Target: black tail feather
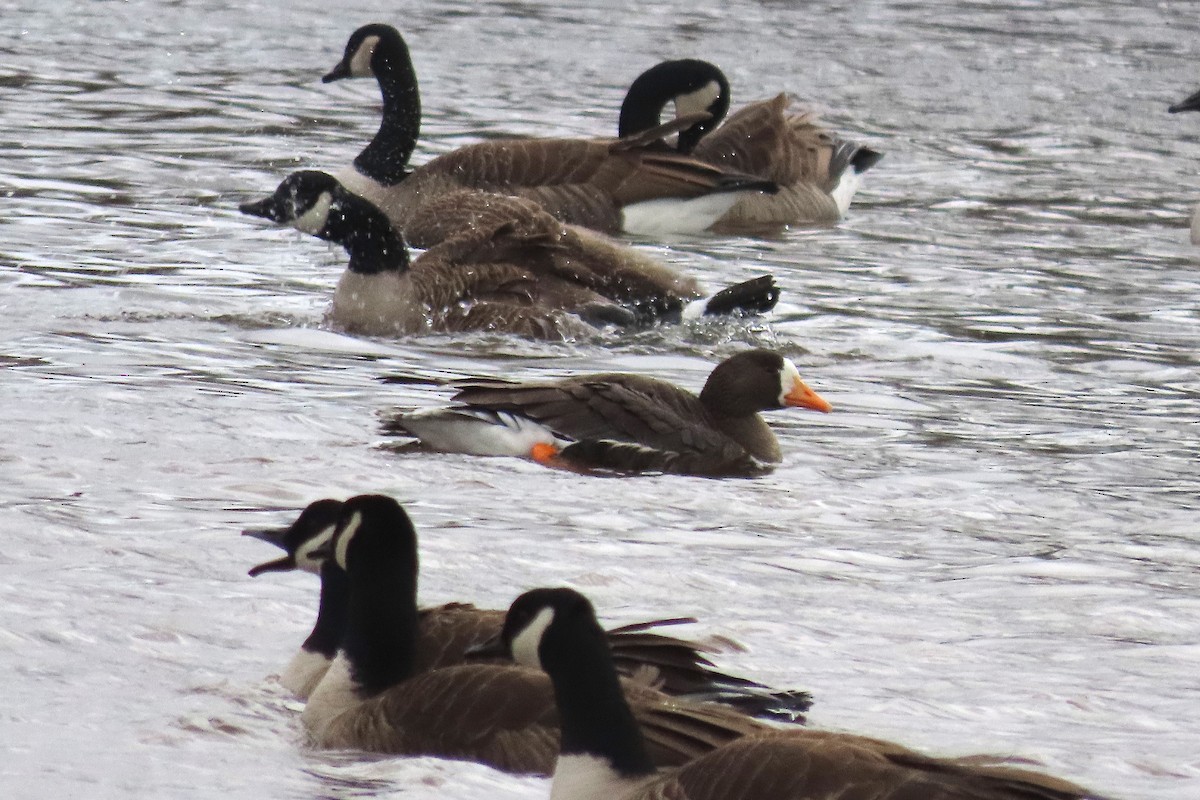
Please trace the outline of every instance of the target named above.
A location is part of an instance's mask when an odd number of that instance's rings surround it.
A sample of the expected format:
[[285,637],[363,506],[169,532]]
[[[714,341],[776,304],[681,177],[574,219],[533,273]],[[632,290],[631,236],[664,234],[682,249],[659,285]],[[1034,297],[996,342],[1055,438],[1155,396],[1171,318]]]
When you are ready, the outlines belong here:
[[730,286],[715,294],[705,306],[704,315],[711,315],[741,313],[750,314],[760,314],[772,310],[778,302],[780,291],[773,276],[765,275]]

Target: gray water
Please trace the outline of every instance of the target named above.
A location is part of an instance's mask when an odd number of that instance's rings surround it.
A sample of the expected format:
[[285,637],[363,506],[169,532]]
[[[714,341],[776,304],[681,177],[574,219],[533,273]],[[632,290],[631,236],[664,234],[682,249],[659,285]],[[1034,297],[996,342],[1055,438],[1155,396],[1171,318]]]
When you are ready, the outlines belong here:
[[[0,442],[0,793],[5,797],[547,797],[548,784],[459,763],[314,753],[304,747],[296,706],[271,680],[307,632],[317,586],[307,574],[248,579],[245,569],[274,555],[238,531],[287,521],[311,499],[386,491],[405,502],[421,532],[424,601],[469,600],[502,608],[522,588],[565,583],[588,591],[609,621],[694,613],[696,636],[735,640],[746,647],[720,657],[727,667],[816,694],[813,724],[889,737],[936,752],[999,752],[1038,760],[1048,769],[1124,799],[1200,797],[1200,522],[1198,514],[1200,251],[1187,243],[1186,220],[1200,193],[1200,115],[1167,116],[1165,107],[1200,86],[1200,18],[1193,3],[1033,2],[446,2],[405,5],[237,2],[20,2],[3,2],[0,41],[0,393],[6,418]],[[785,288],[784,302],[766,324],[705,326],[554,346],[486,336],[391,341],[345,337],[321,321],[345,257],[330,246],[238,215],[236,203],[269,192],[286,172],[302,166],[342,167],[375,130],[379,96],[370,81],[321,85],[354,27],[373,20],[395,23],[408,37],[422,84],[426,123],[417,160],[487,135],[608,135],[625,85],[661,57],[705,56],[732,78],[736,103],[790,90],[823,106],[832,127],[886,152],[843,225],[770,239],[699,239],[638,246],[715,284],[770,271]],[[786,459],[761,480],[590,479],[511,460],[397,456],[380,447],[379,411],[439,404],[446,395],[427,386],[382,386],[379,374],[554,376],[582,370],[652,373],[698,388],[714,362],[753,343],[782,348],[836,413],[773,413]]]

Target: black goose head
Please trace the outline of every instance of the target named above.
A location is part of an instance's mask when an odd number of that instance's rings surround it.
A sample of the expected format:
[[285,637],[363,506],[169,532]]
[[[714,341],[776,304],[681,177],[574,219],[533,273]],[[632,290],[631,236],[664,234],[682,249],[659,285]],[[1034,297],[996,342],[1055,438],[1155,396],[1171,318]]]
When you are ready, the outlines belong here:
[[408,255],[403,239],[392,227],[386,216],[368,201],[349,192],[333,176],[320,171],[304,170],[290,174],[269,198],[240,204],[239,209],[244,213],[288,225],[322,239],[342,245],[350,255],[349,269],[367,274],[408,268]]
[[416,74],[406,42],[398,31],[390,25],[374,23],[360,27],[352,34],[346,45],[342,59],[322,80],[327,83],[342,79],[374,76],[378,81],[383,101],[381,125],[373,139],[355,159],[354,165],[360,173],[384,185],[393,185],[404,180],[409,173],[407,166],[419,136],[421,116],[420,94]]
[[380,574],[397,578],[408,578],[415,592],[418,563],[416,532],[407,514],[397,501],[385,495],[359,495],[345,501],[333,535],[325,545],[315,551],[314,557],[332,557],[338,567],[353,577]]
[[563,755],[579,754],[604,758],[619,773],[630,778],[652,774],[655,768],[646,751],[644,739],[621,690],[607,638],[588,599],[574,590],[565,588],[542,588],[528,591],[517,598],[508,611],[501,637],[515,663],[545,671],[551,679],[562,720],[560,751]]
[[778,409],[786,407],[802,407],[824,412],[831,411],[831,405],[803,383],[793,362],[776,352],[763,349],[753,349],[733,356],[720,363],[711,373],[700,395],[701,402],[711,411],[722,416],[735,417],[748,415],[758,411]]
[[602,649],[608,649],[606,635],[596,619],[594,608],[588,599],[576,591],[565,588],[541,588],[528,591],[518,597],[507,612],[500,638],[507,652],[515,663],[551,672],[565,654],[576,650],[571,643],[581,637],[595,637]]
[[668,103],[675,102],[676,118],[699,112],[706,112],[711,116],[680,132],[676,148],[681,153],[690,153],[702,137],[718,125],[728,111],[730,103],[730,88],[727,78],[719,68],[708,62],[696,59],[682,59],[661,62],[643,73],[632,83],[622,104],[619,120],[619,136],[627,136],[647,130],[660,124],[662,111]]
[[1200,111],[1200,91],[1197,91],[1180,102],[1170,106],[1168,109],[1169,113],[1176,113],[1188,111]]
[[403,67],[406,63],[411,66],[410,55],[405,40],[395,28],[387,24],[373,23],[362,26],[353,32],[348,40],[341,60],[321,79],[325,84],[343,79],[378,76],[385,73],[389,67]]
[[332,499],[322,499],[309,504],[291,525],[280,528],[244,530],[243,534],[272,544],[286,551],[287,555],[281,558],[260,564],[248,571],[252,577],[268,572],[302,570],[319,574],[324,559],[315,558],[311,554],[331,539],[342,510],[343,502]]

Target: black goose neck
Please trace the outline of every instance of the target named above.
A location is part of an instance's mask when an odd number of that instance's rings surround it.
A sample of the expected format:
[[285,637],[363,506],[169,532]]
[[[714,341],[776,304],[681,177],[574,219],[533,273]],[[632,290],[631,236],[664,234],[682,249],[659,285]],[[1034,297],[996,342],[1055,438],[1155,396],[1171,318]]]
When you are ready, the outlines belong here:
[[712,115],[709,119],[700,121],[679,132],[674,149],[682,154],[690,154],[702,138],[724,118],[729,106],[729,84],[723,73],[711,63],[694,59],[681,59],[662,62],[641,74],[631,85],[622,104],[618,125],[618,135],[622,137],[643,132],[660,125],[663,111],[669,103],[678,101],[681,96],[698,90],[708,83],[716,83],[719,95],[706,110]]
[[631,87],[621,107],[618,123],[618,137],[624,137],[643,132],[660,125],[662,112],[668,102],[672,99],[665,89],[648,85],[640,85],[640,77]]
[[311,633],[302,645],[304,650],[317,653],[331,659],[335,656],[343,637],[349,601],[349,585],[346,573],[329,560],[322,564],[320,573],[321,581],[320,597],[317,618]]
[[421,110],[419,89],[416,75],[407,46],[402,37],[397,33],[381,40],[377,46],[371,61],[372,70],[377,78],[383,100],[381,124],[375,136],[355,159],[354,164],[359,172],[385,185],[393,185],[405,179],[409,173],[407,167],[420,133]]
[[350,663],[353,678],[366,696],[374,695],[410,677],[414,671],[419,625],[417,602],[416,557],[414,552],[409,560],[394,554],[378,555],[353,566],[348,578],[350,583],[345,634],[341,649]]
[[586,755],[605,758],[617,773],[625,777],[645,776],[655,772],[655,767],[648,754],[642,733],[623,693],[607,641],[601,628],[593,621],[590,627],[557,633],[550,649],[543,645],[540,657],[553,685],[561,720],[561,754],[566,755]]
[[371,204],[361,198],[344,191],[338,193],[336,205],[332,208],[320,237],[342,245],[350,256],[348,267],[351,271],[362,274],[374,274],[391,271],[400,272],[407,270],[409,261],[406,245],[401,235],[394,229],[386,216]]

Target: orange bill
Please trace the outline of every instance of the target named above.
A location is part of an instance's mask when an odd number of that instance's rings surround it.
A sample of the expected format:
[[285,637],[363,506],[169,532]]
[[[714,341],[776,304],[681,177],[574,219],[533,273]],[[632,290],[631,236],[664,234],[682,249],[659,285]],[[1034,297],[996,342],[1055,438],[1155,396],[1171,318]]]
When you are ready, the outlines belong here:
[[784,396],[785,406],[802,407],[828,413],[833,409],[829,402],[824,399],[800,380],[795,378],[792,389]]

